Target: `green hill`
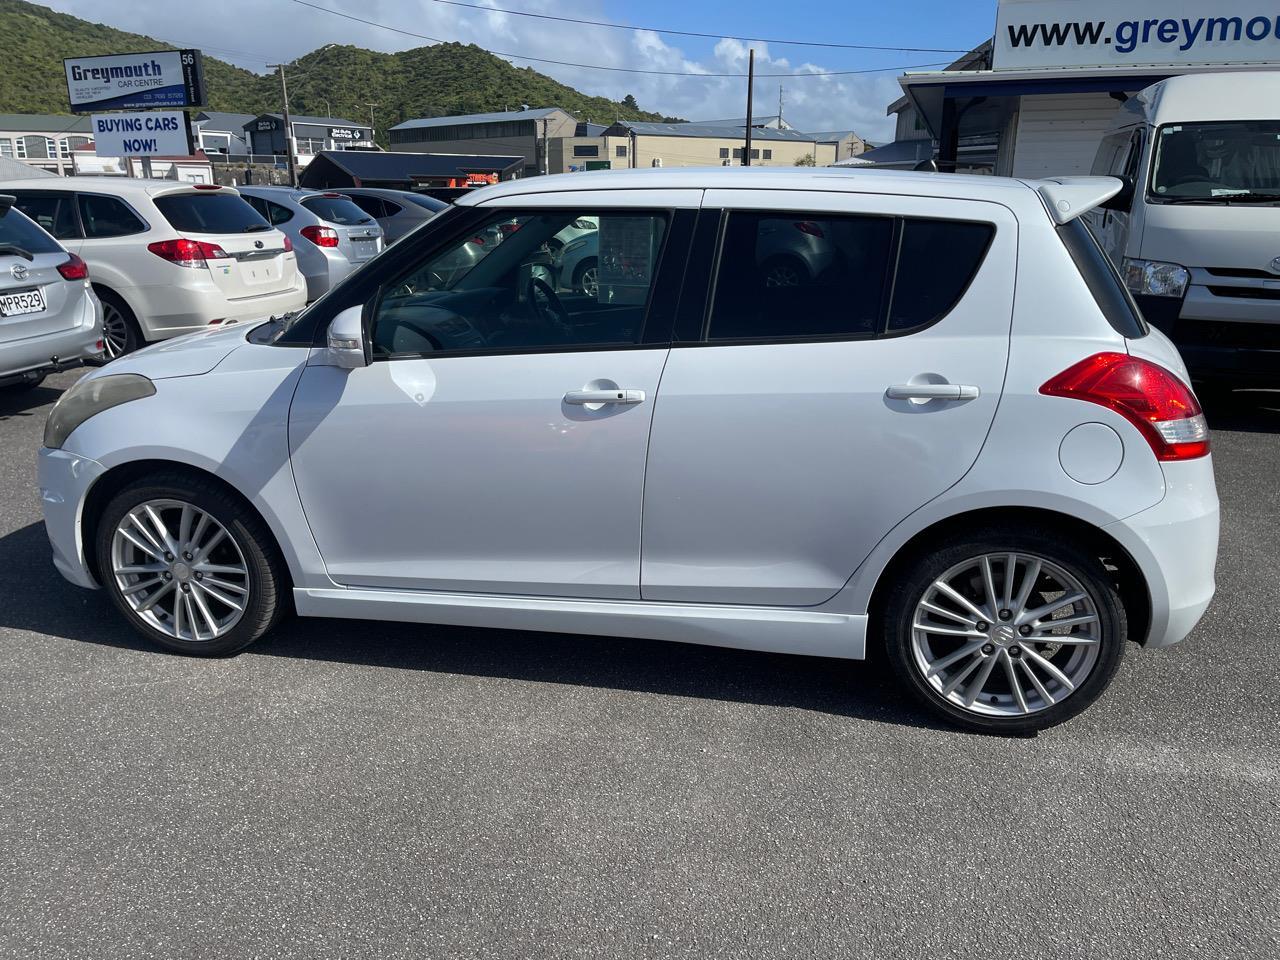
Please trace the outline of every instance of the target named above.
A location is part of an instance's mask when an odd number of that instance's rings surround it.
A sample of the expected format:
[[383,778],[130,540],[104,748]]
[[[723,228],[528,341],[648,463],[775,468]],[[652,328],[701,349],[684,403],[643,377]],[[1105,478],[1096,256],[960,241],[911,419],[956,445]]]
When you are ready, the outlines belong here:
[[[589,96],[528,68],[518,68],[476,46],[450,43],[386,54],[351,46],[334,46],[304,55],[288,70],[291,110],[300,114],[332,115],[355,121],[368,121],[367,100],[378,102],[374,116],[382,143],[389,125],[418,117],[518,109],[521,104],[562,107],[580,119],[606,123],[616,119],[660,120],[665,118],[607,98]],[[0,0],[0,35],[7,40],[4,57],[0,57],[0,113],[68,113],[62,58],[169,48],[179,45],[93,23],[21,0]],[[204,61],[210,109],[242,113],[279,112],[281,104],[276,74],[259,75],[206,55]]]

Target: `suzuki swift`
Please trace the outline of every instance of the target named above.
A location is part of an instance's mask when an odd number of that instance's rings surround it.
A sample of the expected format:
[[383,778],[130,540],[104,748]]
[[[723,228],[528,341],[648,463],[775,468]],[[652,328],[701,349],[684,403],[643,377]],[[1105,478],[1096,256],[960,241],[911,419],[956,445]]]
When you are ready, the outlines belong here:
[[[1206,424],[1176,349],[1146,323],[1080,217],[1121,188],[1112,177],[1036,181],[881,172],[689,169],[542,176],[477,191],[362,267],[306,311],[254,326],[209,331],[151,347],[86,376],[50,412],[38,472],[55,566],[77,586],[103,588],[131,625],[158,644],[187,654],[228,655],[266,634],[284,613],[646,638],[843,658],[886,655],[908,691],[952,721],[985,731],[1026,732],[1061,722],[1096,700],[1115,674],[1127,642],[1162,648],[1185,638],[1213,597],[1219,516]],[[552,251],[587,217],[597,224],[597,281],[589,292],[554,271]]]

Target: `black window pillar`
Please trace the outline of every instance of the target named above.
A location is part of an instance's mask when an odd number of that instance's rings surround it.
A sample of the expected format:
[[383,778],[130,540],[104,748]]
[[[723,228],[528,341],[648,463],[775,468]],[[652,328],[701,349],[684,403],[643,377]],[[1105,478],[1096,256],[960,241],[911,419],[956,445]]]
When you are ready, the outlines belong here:
[[957,164],[959,133],[959,112],[955,98],[944,96],[941,122],[939,134],[938,167],[941,172],[955,172]]

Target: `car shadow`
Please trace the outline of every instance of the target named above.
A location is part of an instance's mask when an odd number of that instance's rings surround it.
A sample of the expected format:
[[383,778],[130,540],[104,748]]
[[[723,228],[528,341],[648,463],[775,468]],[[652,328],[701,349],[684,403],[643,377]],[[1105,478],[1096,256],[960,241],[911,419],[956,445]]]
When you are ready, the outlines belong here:
[[8,388],[0,388],[0,422],[18,416],[33,416],[35,411],[56,401],[66,388],[43,385],[38,387],[22,390],[16,390]]
[[1223,392],[1213,393],[1204,398],[1205,414],[1211,430],[1259,433],[1280,433],[1280,391],[1258,390],[1241,390],[1228,393]]
[[[916,707],[897,686],[886,665],[878,661],[853,661],[763,653],[657,641],[394,623],[292,617],[252,647],[246,655],[272,656],[440,673],[604,688],[622,691],[717,700],[819,712],[875,722],[957,732]],[[65,582],[53,568],[42,524],[34,523],[0,538],[0,570],[7,572],[0,584],[0,627],[104,646],[170,656],[131,630],[101,591],[83,591]]]

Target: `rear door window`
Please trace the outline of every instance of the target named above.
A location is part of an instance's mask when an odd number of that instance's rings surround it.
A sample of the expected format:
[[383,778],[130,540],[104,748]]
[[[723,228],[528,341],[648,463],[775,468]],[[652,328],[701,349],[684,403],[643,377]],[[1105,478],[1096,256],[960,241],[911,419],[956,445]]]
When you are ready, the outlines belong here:
[[16,201],[15,206],[44,230],[60,239],[78,239],[81,235],[74,208],[74,197],[72,193],[53,194],[31,194],[15,191]]
[[354,203],[350,198],[340,195],[319,195],[306,198],[300,201],[301,205],[321,219],[332,224],[346,226],[369,223],[373,218]]
[[191,192],[157,197],[154,203],[169,223],[178,231],[211,234],[236,234],[268,230],[270,226],[266,219],[238,194],[219,192]]
[[53,253],[60,252],[62,248],[53,238],[29,219],[18,209],[7,209],[0,217],[0,256],[20,255],[19,250],[32,254]]
[[367,214],[375,218],[380,218],[388,215],[385,202],[381,198],[365,195],[350,195],[351,201]]
[[124,236],[145,232],[149,227],[123,201],[115,197],[103,195],[79,194],[77,199],[85,236],[89,238],[104,238]]

